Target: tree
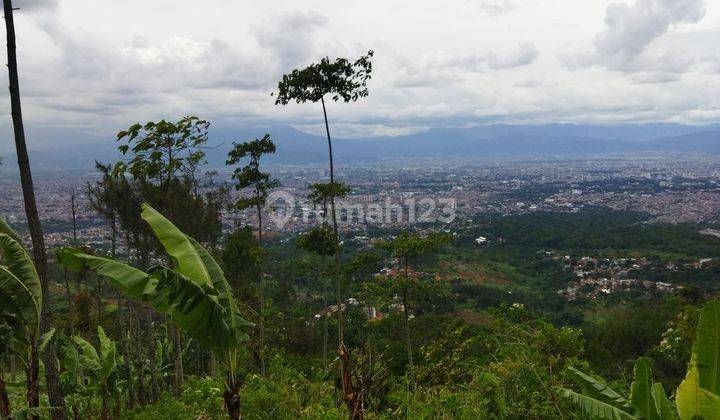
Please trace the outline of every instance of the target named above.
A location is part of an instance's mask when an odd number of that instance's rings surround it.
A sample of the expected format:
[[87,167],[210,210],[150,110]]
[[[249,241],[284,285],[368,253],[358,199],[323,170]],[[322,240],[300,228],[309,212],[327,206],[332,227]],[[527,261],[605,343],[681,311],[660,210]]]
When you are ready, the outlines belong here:
[[[132,179],[130,194],[136,196],[139,200],[128,200],[134,204],[141,202],[149,202],[170,218],[184,231],[201,241],[214,242],[221,232],[219,206],[213,194],[208,194],[205,198],[198,194],[197,168],[206,159],[202,148],[208,141],[209,122],[194,116],[186,116],[175,122],[171,121],[148,122],[143,125],[138,123],[117,134],[117,142],[124,141],[117,149],[130,160],[118,162],[110,174],[117,177],[129,173]],[[152,238],[144,224],[137,219],[137,207],[125,209],[121,221],[124,227],[132,228],[136,246],[142,258],[146,260],[151,250],[160,251],[160,246]],[[173,339],[174,362],[175,372],[174,390],[178,395],[184,381],[184,371],[182,355],[182,338],[176,328],[170,328],[169,332]],[[152,385],[151,394],[154,401],[157,396],[157,372],[152,365],[151,374]],[[149,352],[154,353],[155,341],[151,339]],[[148,323],[150,336],[154,336],[152,323]]]
[[262,258],[262,251],[254,235],[250,226],[246,226],[237,227],[227,236],[223,248],[222,246],[221,260],[223,268],[229,279],[237,297],[246,300],[256,299],[247,292],[252,290],[251,284],[257,279],[258,273],[261,269],[260,265]]
[[[360,98],[368,96],[367,81],[371,78],[373,50],[353,62],[345,58],[338,58],[332,63],[327,56],[318,63],[314,63],[303,69],[295,69],[290,73],[284,75],[278,86],[276,105],[286,105],[291,102],[301,103],[310,102],[316,103],[321,101],[328,143],[330,178],[330,185],[335,186],[333,152],[326,107],[324,99],[328,94],[333,101],[355,102]],[[339,242],[339,236],[335,203],[335,194],[329,195],[335,240],[335,258],[336,284],[340,285],[339,272],[340,261]],[[342,361],[349,358],[349,354],[344,345],[342,309],[339,309],[338,327],[339,331],[339,340],[338,353]],[[352,413],[360,412],[353,405],[354,397],[349,403],[348,407]],[[343,390],[348,398],[352,392],[343,382]]]
[[402,269],[398,276],[392,281],[396,283],[401,297],[403,309],[406,349],[408,360],[409,385],[411,389],[414,389],[414,376],[413,349],[410,328],[409,317],[410,313],[409,302],[409,292],[416,284],[420,276],[416,273],[410,273],[410,261],[422,255],[429,253],[433,251],[450,240],[447,235],[433,234],[423,237],[404,232],[392,240],[378,242],[376,246],[391,252],[392,257],[399,259]]
[[143,205],[142,217],[150,226],[172,261],[174,270],[162,265],[156,265],[146,272],[137,269],[116,260],[94,256],[72,248],[58,249],[58,261],[75,272],[87,268],[109,278],[111,283],[131,298],[149,303],[157,311],[167,315],[177,327],[206,347],[212,350],[222,361],[226,370],[224,399],[227,412],[231,419],[240,419],[239,381],[237,365],[239,348],[248,338],[247,331],[254,325],[241,317],[230,286],[220,267],[207,250],[194,239],[184,234],[162,215],[148,205]]
[[118,133],[117,141],[127,140],[127,144],[120,145],[119,150],[124,155],[132,151],[133,157],[127,162],[120,162],[114,167],[115,175],[127,171],[135,178],[146,178],[152,180],[158,180],[160,184],[166,186],[180,173],[194,179],[196,167],[205,159],[205,153],[200,149],[207,141],[207,133],[210,123],[195,116],[187,116],[176,122],[162,120],[158,122],[148,122],[143,125],[138,123],[131,126],[126,130]]
[[[31,171],[29,160],[22,116],[18,76],[15,33],[12,0],[3,0],[6,29],[10,100],[16,150],[24,200],[24,205],[30,233],[33,251],[33,257],[43,293],[47,296],[48,282],[47,258],[42,227],[37,208]],[[52,412],[52,417],[57,420],[66,418],[65,403],[59,384],[59,378],[57,370],[55,348],[53,343],[49,343],[44,353],[47,392],[51,405],[55,408]],[[52,323],[52,315],[49,303],[43,306],[40,315],[40,330],[45,332],[50,330]]]
[[[328,305],[327,300],[327,283],[324,277],[326,266],[325,260],[326,256],[333,255],[335,249],[333,233],[331,228],[327,223],[323,223],[314,227],[297,238],[297,247],[320,256],[321,263],[316,276],[322,284],[322,296],[323,312],[327,310]],[[329,334],[328,329],[328,314],[324,314],[323,319],[323,369],[327,369],[327,358],[328,338]]]
[[[268,173],[260,172],[260,160],[263,155],[275,153],[276,147],[268,133],[263,138],[243,143],[233,143],[233,149],[229,152],[226,165],[235,165],[249,157],[248,165],[236,168],[233,172],[232,179],[236,181],[235,188],[238,192],[250,187],[252,191],[251,196],[240,196],[235,203],[236,209],[241,210],[253,207],[255,208],[258,224],[258,242],[262,247],[262,237],[263,231],[262,214],[269,192],[281,184]],[[265,278],[262,270],[258,270],[259,277],[258,281],[259,313],[260,320],[259,325],[259,335],[258,339],[260,370],[262,375],[265,376],[264,346],[265,324],[264,320],[265,304],[264,300]],[[259,266],[262,267],[262,261]]]

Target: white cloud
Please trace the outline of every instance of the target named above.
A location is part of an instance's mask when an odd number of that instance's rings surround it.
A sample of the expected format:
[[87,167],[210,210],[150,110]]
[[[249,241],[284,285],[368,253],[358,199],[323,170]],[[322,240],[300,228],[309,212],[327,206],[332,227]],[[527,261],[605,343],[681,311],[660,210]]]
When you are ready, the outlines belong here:
[[651,42],[667,32],[671,27],[684,23],[694,23],[699,21],[706,13],[704,0],[638,0],[631,6],[620,3],[614,3],[607,6],[605,21],[606,26],[605,30],[597,35],[595,43],[597,51],[603,58],[614,62],[631,61],[640,55]]
[[565,54],[560,57],[569,68],[579,68],[596,65],[612,70],[628,73],[640,73],[631,75],[631,80],[643,82],[665,82],[678,79],[680,75],[695,68],[697,64],[703,61],[704,57],[696,55],[689,55],[683,48],[670,48],[657,42],[662,37],[671,34],[674,29],[683,24],[693,24],[698,22],[706,15],[706,5],[704,0],[637,0],[631,5],[620,3],[610,3],[605,10],[605,28],[594,37],[594,51],[577,54]]
[[[326,56],[354,57],[374,48],[374,77],[369,81],[370,96],[352,104],[332,104],[328,109],[338,136],[405,132],[421,127],[495,122],[610,121],[619,119],[705,121],[720,113],[720,101],[706,92],[720,91],[720,57],[716,45],[720,32],[720,2],[689,0],[563,0],[544,1],[464,0],[400,2],[333,2],[326,0],[305,0],[300,8],[296,0],[269,0],[262,2],[204,1],[201,20],[194,3],[186,1],[15,0],[21,9],[16,18],[21,87],[26,124],[31,141],[46,142],[69,137],[112,139],[112,134],[134,122],[196,114],[224,126],[291,124],[310,128],[321,122],[321,110],[313,104],[276,106],[270,94],[282,74]],[[0,138],[10,138],[10,118],[0,119]],[[10,107],[6,90],[0,90],[0,106]],[[0,140],[0,150],[12,144]]]

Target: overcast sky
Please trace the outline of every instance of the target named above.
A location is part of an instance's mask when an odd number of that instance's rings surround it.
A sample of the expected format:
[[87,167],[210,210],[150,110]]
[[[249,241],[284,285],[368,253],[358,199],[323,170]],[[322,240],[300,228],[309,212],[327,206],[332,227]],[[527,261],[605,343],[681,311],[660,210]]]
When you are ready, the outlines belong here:
[[[248,1],[226,0],[15,0],[20,76],[24,113],[31,147],[40,148],[49,141],[112,138],[113,134],[135,122],[194,114],[224,127],[287,124],[308,131],[318,131],[321,114],[319,105],[275,106],[270,94],[282,74],[326,55],[354,57],[374,49],[374,75],[369,86],[371,96],[355,104],[331,104],[328,111],[337,134],[352,136],[407,133],[434,126],[462,126],[495,122],[576,122],[671,121],[700,124],[720,121],[720,1],[686,0],[446,0],[378,1],[280,0]],[[0,120],[0,153],[12,145],[7,90],[3,89],[0,100],[7,116]]]

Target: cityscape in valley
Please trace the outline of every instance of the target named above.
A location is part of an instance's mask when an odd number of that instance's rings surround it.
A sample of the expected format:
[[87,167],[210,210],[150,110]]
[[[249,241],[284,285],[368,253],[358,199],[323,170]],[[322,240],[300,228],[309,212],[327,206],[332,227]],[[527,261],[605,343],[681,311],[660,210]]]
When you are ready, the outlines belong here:
[[[552,212],[574,213],[593,208],[642,213],[648,217],[647,223],[686,224],[711,227],[720,221],[720,161],[713,155],[656,154],[656,155],[585,157],[487,157],[482,162],[453,159],[405,159],[361,165],[353,164],[339,165],[336,173],[352,190],[339,204],[351,210],[340,219],[344,230],[361,235],[371,228],[405,227],[439,222],[447,225],[446,229],[458,229],[490,216],[502,216]],[[86,194],[87,186],[100,180],[98,172],[78,170],[38,172],[38,196],[40,217],[48,227],[48,244],[53,247],[69,245],[75,217],[75,234],[82,244],[107,245],[108,229],[101,216],[91,208]],[[318,223],[318,218],[309,214],[318,210],[308,197],[310,184],[329,181],[326,168],[314,165],[292,165],[272,164],[267,169],[280,183],[279,191],[294,202],[279,201],[283,213],[289,212],[291,217],[281,225],[269,224],[265,229],[277,233],[298,233]],[[22,195],[16,174],[8,171],[0,182],[0,210],[10,223],[18,223],[24,216]],[[228,205],[223,214],[224,229],[231,229],[237,220],[247,221],[254,217],[253,208],[240,212]],[[212,174],[203,180],[207,188],[227,186],[232,182],[227,168],[209,168]],[[362,217],[370,204],[376,204],[391,212],[375,219]],[[712,228],[698,229],[706,234],[718,236]],[[352,210],[358,205],[363,208],[363,215]],[[414,207],[416,217],[410,217],[409,207]],[[444,213],[448,216],[440,222],[436,219]],[[266,213],[280,210],[265,208]]]
[[552,1],[482,0],[435,2],[224,1],[3,0],[8,89],[0,98],[0,178],[0,420],[481,419],[720,420],[720,104],[719,3],[706,0],[561,0]]

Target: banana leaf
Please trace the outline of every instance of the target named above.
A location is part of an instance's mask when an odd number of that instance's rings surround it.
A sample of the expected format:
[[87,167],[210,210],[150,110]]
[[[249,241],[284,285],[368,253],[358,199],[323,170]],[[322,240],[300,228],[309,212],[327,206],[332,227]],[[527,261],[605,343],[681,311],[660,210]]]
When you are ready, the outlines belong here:
[[0,250],[2,250],[4,264],[6,269],[10,272],[32,293],[38,309],[42,308],[42,286],[33,261],[23,246],[18,241],[8,234],[0,232]]
[[17,332],[21,331],[25,331],[28,338],[39,331],[40,313],[40,308],[33,294],[23,282],[5,267],[0,266],[0,318],[4,321]]
[[650,420],[659,420],[660,418],[655,405],[655,400],[653,396],[653,386],[652,373],[650,365],[650,359],[646,358],[640,358],[635,362],[633,380],[631,387],[631,394],[630,398],[632,406],[636,409],[635,414],[641,416],[645,419]]
[[614,420],[627,420],[636,419],[633,415],[619,408],[607,403],[591,397],[577,393],[571,390],[564,388],[559,388],[558,393],[561,397],[566,398],[583,411],[588,417],[593,419]]
[[574,368],[570,367],[569,366],[568,371],[569,378],[580,387],[583,395],[596,399],[604,403],[623,410],[626,410],[631,408],[630,402],[624,397],[613,390],[604,383],[595,379],[588,375]]
[[698,375],[698,384],[701,388],[714,394],[720,394],[720,301],[714,300],[707,304],[701,309],[700,318],[697,328],[697,335],[693,345],[693,353],[696,357],[696,364]]
[[204,288],[179,273],[161,266],[152,268],[148,274],[122,263],[105,258],[89,255],[74,249],[62,249],[58,251],[59,263],[71,269],[78,271],[86,267],[95,271],[99,274],[111,278],[113,283],[131,297],[148,302],[158,312],[168,314],[177,325],[189,335],[211,348],[224,349],[240,346],[238,337],[242,335],[231,329],[230,324],[231,315],[218,301],[214,290]]
[[177,266],[177,271],[197,284],[201,286],[207,285],[212,287],[213,283],[210,275],[200,256],[188,236],[183,233],[161,214],[147,204],[143,204],[141,216],[150,226],[168,254],[172,257],[173,261]]
[[676,404],[679,415],[682,420],[691,420],[695,419],[712,420],[716,420],[720,419],[720,396],[719,396],[701,388],[699,384],[697,363],[695,359],[697,355],[693,355],[685,378],[678,388],[676,394]]

